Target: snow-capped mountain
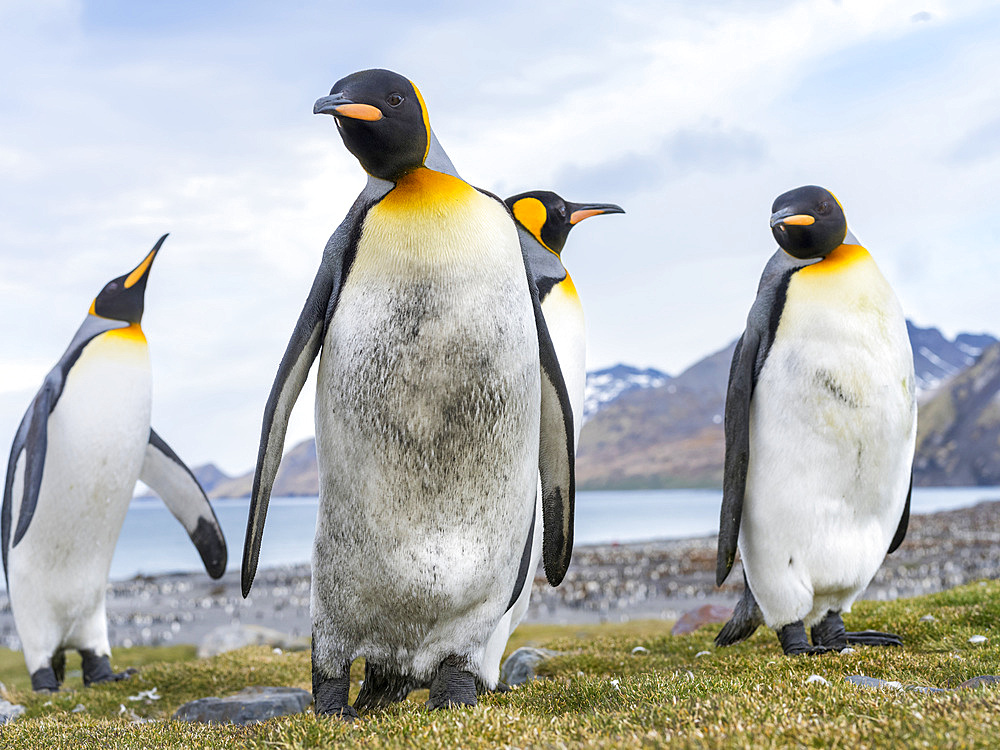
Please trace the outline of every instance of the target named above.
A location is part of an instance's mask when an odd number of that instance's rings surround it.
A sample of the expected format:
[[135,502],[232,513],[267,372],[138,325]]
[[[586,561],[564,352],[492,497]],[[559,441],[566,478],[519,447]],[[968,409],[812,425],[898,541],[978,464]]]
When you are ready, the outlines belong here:
[[660,387],[673,378],[666,373],[652,368],[641,369],[621,363],[612,367],[587,373],[585,390],[584,423],[602,408],[623,394],[634,390]]
[[986,348],[998,342],[994,336],[987,334],[977,334],[961,333],[951,342],[936,328],[920,328],[908,320],[907,326],[913,354],[918,393],[922,395],[937,388],[972,365]]

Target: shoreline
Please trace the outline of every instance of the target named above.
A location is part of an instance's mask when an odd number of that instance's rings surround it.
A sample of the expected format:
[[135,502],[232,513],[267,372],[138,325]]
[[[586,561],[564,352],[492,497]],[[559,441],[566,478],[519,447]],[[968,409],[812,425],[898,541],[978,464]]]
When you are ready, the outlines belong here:
[[[687,539],[577,546],[567,576],[558,588],[549,587],[539,569],[525,623],[579,624],[647,619],[675,620],[689,610],[708,603],[733,607],[743,587],[739,560],[722,588],[714,586],[716,543],[715,535]],[[241,598],[239,571],[230,571],[217,581],[203,573],[176,573],[109,582],[106,595],[111,646],[198,644],[215,628],[236,623],[267,627],[295,638],[310,636],[310,568],[308,564],[259,570],[249,599]],[[956,510],[911,516],[907,536],[899,550],[888,556],[865,593],[864,599],[885,600],[931,593],[983,578],[1000,578],[1000,499]],[[0,592],[0,647],[20,649],[7,594]]]

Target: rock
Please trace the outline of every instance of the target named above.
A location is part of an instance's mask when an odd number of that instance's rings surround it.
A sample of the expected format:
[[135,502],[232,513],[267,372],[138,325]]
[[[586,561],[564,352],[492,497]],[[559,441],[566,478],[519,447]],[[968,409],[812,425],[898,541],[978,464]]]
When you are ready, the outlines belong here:
[[298,651],[307,650],[310,646],[308,638],[297,638],[273,629],[255,625],[230,624],[217,627],[206,635],[199,646],[197,654],[199,658],[206,658],[250,645],[263,645],[288,651]]
[[919,622],[935,622],[936,618],[931,614],[927,614],[919,618]]
[[979,644],[984,643],[988,640],[985,636],[979,635],[972,635],[968,640],[969,643],[974,644]]
[[818,683],[822,685],[828,685],[829,683],[825,678],[820,675],[816,674],[811,674],[806,680],[806,684],[813,683]]
[[519,685],[537,678],[536,669],[539,664],[555,656],[559,656],[561,652],[546,649],[527,647],[521,647],[516,650],[505,660],[501,669],[500,680],[510,686]]
[[6,700],[0,698],[0,725],[12,722],[25,713],[25,708],[21,705],[13,704]]
[[978,676],[965,681],[957,686],[957,689],[968,689],[975,688],[986,685],[1000,684],[1000,676],[992,675],[984,675],[982,676]]
[[733,609],[718,605],[706,604],[696,609],[685,612],[672,628],[671,634],[676,636],[690,633],[707,624],[726,622],[733,615]]
[[903,688],[902,684],[896,681],[887,681],[860,675],[845,676],[845,680],[864,687],[875,688],[887,688],[899,690]]
[[858,675],[845,676],[845,680],[864,687],[875,688],[884,688],[896,690],[904,690],[927,693],[936,692],[947,692],[942,688],[915,686],[910,685],[906,686],[897,681],[889,681]]
[[230,724],[244,725],[266,720],[275,717],[301,713],[313,702],[310,692],[298,688],[276,687],[249,687],[235,694],[221,698],[217,697],[207,697],[184,704],[173,714],[173,719],[178,720],[211,724]]

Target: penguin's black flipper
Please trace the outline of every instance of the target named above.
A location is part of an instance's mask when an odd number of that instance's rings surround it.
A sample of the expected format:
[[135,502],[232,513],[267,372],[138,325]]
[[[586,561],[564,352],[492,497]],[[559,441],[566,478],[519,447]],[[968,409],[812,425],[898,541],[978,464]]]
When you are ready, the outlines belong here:
[[754,365],[757,358],[760,341],[757,332],[748,327],[736,345],[731,366],[725,409],[725,436],[726,440],[723,495],[718,542],[716,579],[717,585],[721,585],[731,569],[736,554],[749,459],[749,437],[750,403],[754,385]]
[[542,312],[537,291],[526,262],[538,340],[541,376],[541,412],[539,462],[542,490],[543,528],[543,564],[548,582],[554,587],[560,584],[569,566],[573,544],[575,498],[575,458],[573,416],[570,402],[556,354]]
[[899,524],[889,548],[887,554],[894,552],[900,546],[904,539],[907,531],[910,511],[913,481],[912,469],[911,474],[909,487],[904,507]]
[[749,440],[750,407],[754,389],[775,337],[785,302],[788,285],[793,274],[818,260],[794,258],[779,249],[768,262],[761,277],[756,298],[748,316],[746,329],[736,345],[731,366],[725,410],[725,425],[726,447],[724,470],[724,492],[721,513],[716,577],[717,585],[721,585],[731,569],[737,548],[750,451]]
[[178,521],[182,524],[199,552],[207,571],[212,578],[220,578],[225,571],[227,560],[227,549],[223,533],[210,502],[192,472],[156,432],[151,429],[139,478],[158,494]]
[[288,419],[313,362],[320,350],[327,326],[334,313],[342,285],[353,261],[365,213],[393,187],[392,183],[372,178],[326,245],[320,267],[281,361],[264,412],[260,443],[253,484],[242,562],[242,591],[244,598],[248,595],[256,572],[262,535],[271,491],[282,455]]
[[[0,514],[0,533],[2,537],[2,552],[4,571],[6,576],[9,550],[21,540],[29,527],[37,504],[44,466],[47,447],[47,424],[54,400],[58,399],[58,394],[54,394],[55,386],[52,378],[48,376],[21,421],[13,443],[7,470],[2,510]],[[24,453],[23,493],[19,509],[16,528],[12,536],[14,483],[18,461]]]

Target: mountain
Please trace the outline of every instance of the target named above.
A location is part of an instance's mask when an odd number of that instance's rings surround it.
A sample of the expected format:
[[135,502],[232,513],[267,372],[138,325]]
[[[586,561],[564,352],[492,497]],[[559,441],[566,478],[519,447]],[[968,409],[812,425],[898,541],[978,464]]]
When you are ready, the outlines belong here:
[[[318,494],[318,470],[315,439],[310,438],[297,444],[283,456],[271,493],[273,497],[288,496],[312,496]],[[209,494],[211,498],[249,497],[252,489],[253,470],[244,474],[217,485]]]
[[915,481],[922,485],[1000,485],[1000,344],[995,343],[982,354],[973,366],[954,377],[929,400],[921,406],[918,424],[917,451],[915,462]]
[[623,364],[619,364],[612,367],[587,373],[586,377],[584,410],[583,417],[585,423],[602,408],[623,394],[639,389],[660,387],[671,380],[671,376],[661,371],[652,368],[642,369]]
[[[622,364],[588,373],[584,418],[577,459],[577,484],[580,489],[691,487],[720,487],[724,452],[723,416],[729,368],[735,341],[674,377],[656,369],[642,369]],[[936,328],[920,328],[907,321],[921,405],[916,481],[922,484],[1000,484],[1000,458],[991,453],[997,449],[997,435],[991,432],[994,416],[1000,414],[1000,396],[990,389],[989,363],[1000,358],[997,339],[991,335],[963,333],[950,341]],[[318,494],[318,477],[315,441],[311,438],[294,446],[283,458],[273,489],[273,496]],[[213,469],[221,476],[205,476],[212,486],[203,484],[211,497],[248,497],[252,486],[252,472],[230,479],[209,464],[194,471]],[[992,434],[992,449],[982,441]]]
[[[582,428],[577,461],[577,480],[579,489],[607,489],[721,486],[724,451],[723,417],[729,365],[735,342],[658,387],[623,392],[616,400],[605,403]],[[921,328],[906,322],[913,350],[918,397],[934,399],[934,389],[945,389],[956,375],[965,371],[986,348],[997,344],[997,338],[987,334],[961,334],[951,341],[936,328]],[[967,484],[972,471],[948,480],[949,471],[958,471],[958,464],[945,466],[924,478],[918,469],[917,482]],[[971,409],[981,406],[979,400],[968,404]],[[947,422],[947,410],[943,410],[942,423]]]
[[577,485],[582,489],[623,488],[646,488],[680,486],[721,486],[724,443],[722,425],[729,366],[736,342],[695,364],[662,386],[629,390],[597,412],[582,428],[577,459]]
[[985,349],[998,342],[996,338],[988,334],[974,334],[962,333],[953,341],[948,341],[937,328],[919,328],[908,320],[907,327],[913,353],[918,391],[922,393],[933,390],[973,364]]

